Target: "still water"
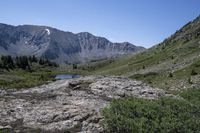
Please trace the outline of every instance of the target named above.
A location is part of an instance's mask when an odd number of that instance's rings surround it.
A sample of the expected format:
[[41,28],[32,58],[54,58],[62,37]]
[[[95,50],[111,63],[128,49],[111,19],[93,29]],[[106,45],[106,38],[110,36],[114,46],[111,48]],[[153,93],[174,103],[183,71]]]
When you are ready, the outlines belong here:
[[78,78],[80,77],[80,75],[72,74],[58,74],[60,75],[56,75],[55,78],[57,80],[69,79]]

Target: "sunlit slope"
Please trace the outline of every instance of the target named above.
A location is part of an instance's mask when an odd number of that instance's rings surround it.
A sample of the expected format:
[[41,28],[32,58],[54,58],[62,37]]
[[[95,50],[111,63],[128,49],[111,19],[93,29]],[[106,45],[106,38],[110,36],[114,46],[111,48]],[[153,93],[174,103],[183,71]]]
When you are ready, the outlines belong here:
[[[121,58],[116,60],[108,61],[101,66],[102,62],[98,62],[90,64],[95,74],[112,75],[121,75],[143,80],[157,87],[171,89],[180,89],[184,88],[191,87],[189,80],[195,76],[199,74],[199,66],[194,64],[199,62],[200,58],[200,17],[197,17],[194,21],[190,22],[171,36],[163,41],[163,42],[139,54]],[[197,71],[197,74],[191,75],[192,71]],[[179,87],[175,86],[179,83]],[[171,81],[176,82],[171,84]],[[184,82],[188,82],[188,85]]]

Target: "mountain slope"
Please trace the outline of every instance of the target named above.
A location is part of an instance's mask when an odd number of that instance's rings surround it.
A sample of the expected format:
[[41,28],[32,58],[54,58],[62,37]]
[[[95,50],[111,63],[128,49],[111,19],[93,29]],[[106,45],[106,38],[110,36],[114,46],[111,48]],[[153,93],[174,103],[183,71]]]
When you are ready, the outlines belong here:
[[[110,62],[106,65],[95,70],[95,73],[102,74],[122,75],[130,77],[135,79],[142,80],[153,85],[153,86],[171,90],[179,90],[193,86],[199,86],[200,76],[199,78],[200,70],[199,66],[200,54],[200,17],[197,17],[194,21],[190,22],[183,27],[170,37],[166,39],[161,43],[143,52],[136,55],[120,58],[122,59],[115,60],[110,63]],[[96,67],[101,64],[95,63],[93,67]],[[193,75],[191,71],[196,71],[194,72],[198,74]]]
[[91,60],[115,57],[126,54],[128,54],[140,51],[144,49],[143,47],[137,47],[127,42],[121,43],[113,43],[107,40],[106,38],[98,37],[86,32],[75,34],[68,32],[61,31],[50,27],[42,26],[25,25],[19,26],[13,26],[4,24],[0,24],[0,51],[1,55],[10,55],[14,56],[21,55],[35,55],[39,57],[43,57],[55,61],[59,63],[75,63],[86,62]]

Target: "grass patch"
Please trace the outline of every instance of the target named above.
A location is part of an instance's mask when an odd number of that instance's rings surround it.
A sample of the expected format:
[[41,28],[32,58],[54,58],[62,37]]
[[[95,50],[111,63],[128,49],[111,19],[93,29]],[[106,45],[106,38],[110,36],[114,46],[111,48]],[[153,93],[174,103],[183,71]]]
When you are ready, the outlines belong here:
[[150,73],[142,74],[136,74],[130,77],[130,78],[138,80],[140,80],[144,81],[148,83],[154,83],[152,82],[156,80],[155,79],[159,76],[159,73],[155,72],[148,72]]
[[[0,81],[0,86],[4,88],[27,88],[43,84],[47,82],[48,81],[52,81],[54,80],[53,77],[49,76],[51,75],[51,72],[42,71],[38,72],[38,71],[33,72],[29,72],[21,70],[11,70],[13,71],[5,72],[4,75],[6,75],[12,78],[9,79],[5,78],[2,77]],[[1,74],[0,76],[1,78]]]
[[8,71],[5,71],[1,72],[0,77],[0,87],[3,88],[28,88],[40,85],[45,84],[51,81],[55,81],[54,76],[58,74],[78,74],[83,75],[87,74],[87,72],[82,70],[73,70],[72,66],[61,66],[56,68],[54,67],[46,67],[48,66],[42,67],[38,66],[34,66],[34,68],[32,68],[32,72],[25,71],[20,69],[16,69]]
[[[166,71],[150,72],[145,73],[141,74],[135,74],[129,77],[132,79],[140,80],[146,83],[152,85],[150,86],[156,87],[169,91],[170,93],[177,93],[181,90],[184,89],[183,87],[185,86],[185,90],[187,88],[191,88],[192,86],[193,85],[197,83],[200,79],[196,78],[196,81],[194,82],[191,80],[193,79],[192,77],[198,76],[200,73],[200,60],[199,59],[195,60],[194,61],[192,64],[185,67],[179,70],[178,70],[171,72],[170,70]],[[177,89],[178,90],[172,91],[171,89],[173,86],[173,89]]]

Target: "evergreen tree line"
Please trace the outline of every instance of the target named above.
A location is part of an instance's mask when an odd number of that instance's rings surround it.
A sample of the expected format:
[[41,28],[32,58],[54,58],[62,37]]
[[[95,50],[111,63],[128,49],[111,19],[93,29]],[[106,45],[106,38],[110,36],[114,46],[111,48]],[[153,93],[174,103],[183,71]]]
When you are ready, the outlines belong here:
[[0,69],[4,69],[8,70],[11,69],[20,68],[24,70],[28,70],[31,71],[31,67],[32,63],[36,63],[43,66],[49,66],[58,67],[58,64],[55,63],[50,61],[51,60],[41,58],[37,58],[33,55],[34,56],[19,56],[13,57],[9,55],[7,56],[1,56],[0,59]]

